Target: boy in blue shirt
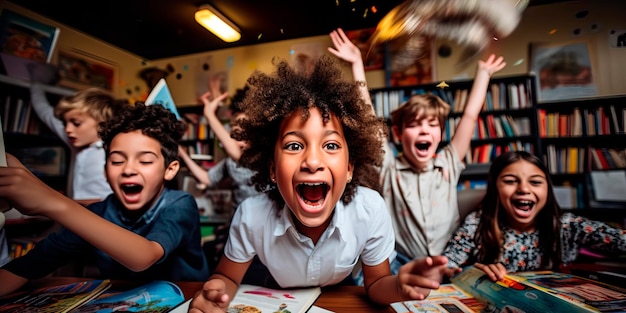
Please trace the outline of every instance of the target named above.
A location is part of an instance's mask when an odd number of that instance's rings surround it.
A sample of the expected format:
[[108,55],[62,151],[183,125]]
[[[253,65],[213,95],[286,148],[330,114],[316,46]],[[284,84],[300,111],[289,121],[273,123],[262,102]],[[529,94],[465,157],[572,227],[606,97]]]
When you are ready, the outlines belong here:
[[181,164],[177,158],[179,140],[185,128],[170,111],[160,106],[149,106],[139,103],[122,110],[116,118],[101,124],[100,133],[106,153],[105,175],[114,193],[102,201],[90,205],[86,208],[57,192],[32,175],[15,157],[7,155],[8,167],[0,168],[0,197],[7,199],[24,214],[46,216],[59,223],[64,228],[41,241],[27,254],[10,262],[0,269],[0,296],[15,291],[30,280],[48,275],[60,266],[85,255],[93,256],[102,278],[147,280],[158,279],[177,281],[205,280],[208,276],[208,266],[201,248],[199,215],[196,203],[190,194],[165,187],[165,182],[174,178]]

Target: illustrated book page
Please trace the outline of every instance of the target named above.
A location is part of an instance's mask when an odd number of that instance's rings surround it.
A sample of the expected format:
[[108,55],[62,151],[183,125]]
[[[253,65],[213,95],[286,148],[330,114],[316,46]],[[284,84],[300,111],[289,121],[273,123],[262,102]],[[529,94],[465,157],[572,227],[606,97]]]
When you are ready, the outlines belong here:
[[123,312],[167,312],[178,306],[185,300],[183,292],[178,286],[171,282],[165,281],[153,281],[129,290],[117,291],[112,288],[95,299],[72,311],[72,313],[94,313]]
[[508,275],[503,280],[496,282],[491,281],[483,271],[474,267],[468,267],[451,279],[452,283],[477,299],[484,302],[489,306],[495,306],[499,311],[512,312],[613,312],[626,310],[626,289],[621,288],[569,274],[546,271],[525,272]]
[[95,298],[110,288],[111,284],[110,280],[90,280],[86,281],[51,287],[42,288],[29,292],[23,292],[11,294],[0,298],[0,312],[12,313],[35,312],[68,312]]
[[[235,296],[231,302],[227,311],[229,313],[302,313],[306,312],[310,309],[314,312],[330,312],[321,308],[314,307],[313,304],[317,299],[321,293],[321,287],[315,287],[296,289],[290,289],[280,290],[245,284],[241,284],[239,287]],[[173,313],[182,313],[188,311],[190,300],[188,300],[170,312]]]

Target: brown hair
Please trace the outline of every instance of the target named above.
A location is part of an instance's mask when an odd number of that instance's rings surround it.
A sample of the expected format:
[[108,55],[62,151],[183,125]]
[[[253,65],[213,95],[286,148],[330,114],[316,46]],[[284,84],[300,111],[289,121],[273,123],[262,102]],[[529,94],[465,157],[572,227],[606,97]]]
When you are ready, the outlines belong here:
[[450,111],[450,105],[437,96],[429,93],[425,94],[412,95],[408,100],[399,107],[391,112],[391,125],[397,127],[401,132],[406,124],[414,120],[418,117],[422,118],[434,116],[438,119],[442,133],[445,128],[446,120]]

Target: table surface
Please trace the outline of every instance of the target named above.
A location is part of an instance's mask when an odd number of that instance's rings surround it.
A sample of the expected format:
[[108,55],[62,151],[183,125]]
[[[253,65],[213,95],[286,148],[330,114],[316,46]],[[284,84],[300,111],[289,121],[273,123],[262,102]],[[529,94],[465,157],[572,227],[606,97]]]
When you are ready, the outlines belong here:
[[[373,312],[393,312],[388,306],[378,306],[370,302],[366,297],[364,287],[360,286],[338,286],[336,287],[328,287],[322,289],[322,293],[314,305],[337,313],[348,312],[362,312],[366,313]],[[48,286],[53,286],[67,284],[87,280],[86,278],[68,277],[48,277],[31,281],[26,288],[33,289]],[[193,297],[197,291],[201,289],[204,282],[176,282],[183,292],[187,300]],[[116,280],[112,280],[112,288],[129,289],[142,283],[143,282],[133,282]]]

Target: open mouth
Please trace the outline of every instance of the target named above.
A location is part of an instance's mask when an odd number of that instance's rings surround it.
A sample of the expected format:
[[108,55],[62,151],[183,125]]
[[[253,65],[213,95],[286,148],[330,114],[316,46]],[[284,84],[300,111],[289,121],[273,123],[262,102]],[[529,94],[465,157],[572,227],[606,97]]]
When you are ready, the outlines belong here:
[[299,195],[305,204],[312,206],[315,206],[323,204],[326,196],[330,188],[328,184],[322,183],[317,183],[313,184],[298,184],[297,189]]
[[432,143],[423,141],[425,142],[419,142],[415,144],[415,146],[419,151],[423,151],[423,152],[427,151],[430,147]]
[[515,200],[511,202],[515,207],[516,209],[526,211],[530,211],[534,207],[535,203],[534,201],[524,200]]
[[136,184],[125,184],[121,186],[122,191],[127,195],[139,194],[142,191],[143,187],[143,186]]

